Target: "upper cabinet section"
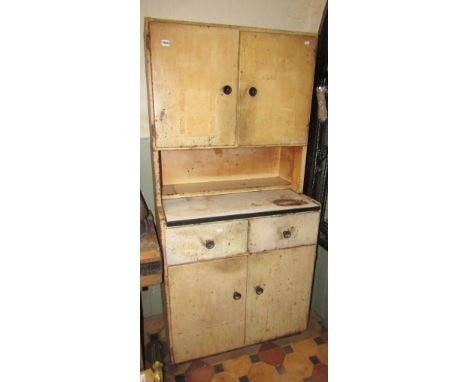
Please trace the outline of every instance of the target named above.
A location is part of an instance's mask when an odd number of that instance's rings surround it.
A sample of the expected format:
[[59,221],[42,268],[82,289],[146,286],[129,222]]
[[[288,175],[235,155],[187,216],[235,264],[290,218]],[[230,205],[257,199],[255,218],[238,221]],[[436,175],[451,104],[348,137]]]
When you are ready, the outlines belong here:
[[272,33],[240,32],[240,95],[239,144],[247,146],[252,145],[303,145],[307,144],[315,59],[316,37],[287,34]]
[[239,31],[232,28],[182,24],[167,22],[152,21],[149,26],[150,30],[150,66],[152,81],[154,122],[156,127],[156,142],[158,147],[165,148],[207,146],[234,146],[236,141],[236,123],[238,80],[238,53]]
[[258,30],[251,28],[206,25],[158,20],[147,20],[147,27],[147,73],[149,78],[152,121],[155,127],[156,145],[158,149],[205,147],[266,146],[298,146],[307,144],[315,59],[316,41],[315,36],[287,32]]

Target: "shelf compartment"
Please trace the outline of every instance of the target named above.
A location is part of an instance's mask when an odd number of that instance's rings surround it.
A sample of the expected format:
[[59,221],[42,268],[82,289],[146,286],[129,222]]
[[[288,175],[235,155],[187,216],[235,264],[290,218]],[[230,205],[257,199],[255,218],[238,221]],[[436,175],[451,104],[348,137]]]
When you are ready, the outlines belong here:
[[303,171],[305,148],[300,146],[288,147],[274,146],[276,147],[247,147],[220,149],[174,150],[160,152],[162,189],[162,199],[170,199],[179,197],[261,190],[292,189],[300,191],[301,186],[299,173]]

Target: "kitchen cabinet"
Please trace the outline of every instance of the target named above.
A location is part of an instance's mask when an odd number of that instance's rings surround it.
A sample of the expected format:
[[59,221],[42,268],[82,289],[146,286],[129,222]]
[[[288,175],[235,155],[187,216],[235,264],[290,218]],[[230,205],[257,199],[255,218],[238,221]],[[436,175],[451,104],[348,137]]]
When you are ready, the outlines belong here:
[[153,96],[154,122],[156,126],[156,143],[159,148],[276,145],[307,145],[307,140],[316,46],[316,37],[312,35],[292,34],[278,32],[252,31],[236,27],[174,23],[169,21],[152,21],[148,27],[147,42],[150,54],[149,61]]
[[155,221],[163,257],[163,297],[171,361],[179,363],[304,330],[307,326],[321,204],[302,194],[315,59],[316,36],[312,34],[241,27],[145,19],[146,61],[156,217]]

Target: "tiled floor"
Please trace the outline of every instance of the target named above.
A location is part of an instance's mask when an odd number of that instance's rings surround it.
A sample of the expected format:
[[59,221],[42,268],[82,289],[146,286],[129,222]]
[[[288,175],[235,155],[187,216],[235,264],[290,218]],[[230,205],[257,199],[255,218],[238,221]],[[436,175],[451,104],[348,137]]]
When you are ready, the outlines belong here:
[[276,341],[266,342],[253,347],[246,348],[236,352],[226,353],[224,360],[222,355],[192,362],[181,367],[186,371],[181,372],[179,367],[175,377],[168,375],[168,380],[178,382],[323,382],[328,380],[328,332],[326,328],[322,327],[318,320],[314,317],[307,331],[301,335],[282,338]]

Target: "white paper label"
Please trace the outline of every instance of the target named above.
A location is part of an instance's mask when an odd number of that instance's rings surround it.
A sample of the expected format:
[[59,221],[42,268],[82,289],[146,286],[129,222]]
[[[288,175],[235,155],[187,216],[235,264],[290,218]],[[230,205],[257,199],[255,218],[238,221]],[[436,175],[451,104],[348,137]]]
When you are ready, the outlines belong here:
[[303,43],[306,45],[310,45],[310,41],[308,40],[307,40]]
[[161,40],[161,45],[167,47],[171,46],[170,45],[170,40],[164,39]]

